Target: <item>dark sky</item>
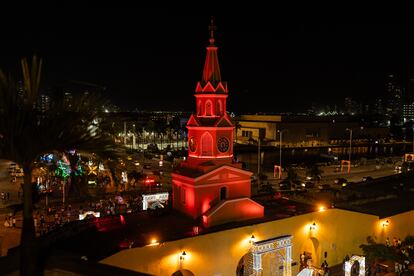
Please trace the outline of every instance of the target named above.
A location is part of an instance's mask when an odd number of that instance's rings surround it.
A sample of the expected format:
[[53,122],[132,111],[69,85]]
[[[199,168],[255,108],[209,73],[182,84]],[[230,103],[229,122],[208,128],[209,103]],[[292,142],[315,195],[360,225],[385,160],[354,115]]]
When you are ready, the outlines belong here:
[[[4,32],[0,46],[0,67],[9,69],[18,63],[19,58],[36,53],[44,58],[44,74],[43,83],[45,87],[57,85],[73,80],[93,83],[106,87],[106,91],[115,104],[125,108],[183,110],[194,110],[194,88],[201,77],[209,34],[208,27],[210,16],[183,15],[144,9],[97,9],[77,12],[59,10],[42,17],[42,21],[28,20],[12,25]],[[414,26],[402,25],[390,25],[318,24],[310,22],[295,22],[267,17],[260,15],[228,15],[215,17],[217,26],[216,37],[223,80],[228,81],[230,91],[229,110],[239,112],[265,112],[298,111],[308,108],[311,102],[318,104],[343,104],[343,98],[348,95],[365,101],[380,96],[384,91],[385,76],[389,73],[396,73],[405,83],[414,59]]]

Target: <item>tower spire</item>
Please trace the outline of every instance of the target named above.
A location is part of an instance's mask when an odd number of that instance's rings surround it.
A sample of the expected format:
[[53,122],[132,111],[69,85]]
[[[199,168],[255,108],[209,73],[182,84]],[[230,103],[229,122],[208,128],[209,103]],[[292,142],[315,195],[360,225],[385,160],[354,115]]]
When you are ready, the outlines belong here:
[[210,36],[209,40],[210,44],[207,48],[207,54],[204,67],[202,80],[204,84],[208,82],[209,82],[214,85],[217,85],[217,83],[221,82],[221,77],[218,59],[217,52],[217,48],[214,43],[215,42],[214,33],[215,29],[216,31],[216,27],[214,24],[214,19],[212,16],[211,19],[209,28],[210,32]]

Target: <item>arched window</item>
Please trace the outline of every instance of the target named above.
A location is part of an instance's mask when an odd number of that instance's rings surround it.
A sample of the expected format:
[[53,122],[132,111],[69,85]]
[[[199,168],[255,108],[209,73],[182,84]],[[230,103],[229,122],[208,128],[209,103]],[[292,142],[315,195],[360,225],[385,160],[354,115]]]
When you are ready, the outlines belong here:
[[227,197],[227,188],[225,187],[221,187],[220,190],[220,200],[225,200]]
[[218,115],[221,115],[219,116],[223,115],[223,111],[222,102],[223,101],[219,100],[217,102],[217,111]]
[[211,116],[212,114],[212,104],[210,100],[207,100],[205,106],[205,115],[207,116]]
[[201,140],[201,155],[204,156],[212,156],[213,154],[213,139],[210,133],[208,132],[206,132],[202,135]]
[[200,115],[198,116],[202,115],[201,104],[201,100],[198,100],[197,109],[197,115]]

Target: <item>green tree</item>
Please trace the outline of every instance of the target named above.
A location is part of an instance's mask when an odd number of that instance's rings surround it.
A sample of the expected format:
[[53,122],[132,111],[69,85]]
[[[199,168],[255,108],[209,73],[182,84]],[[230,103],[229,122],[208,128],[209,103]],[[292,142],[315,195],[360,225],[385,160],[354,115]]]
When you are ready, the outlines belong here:
[[364,244],[360,245],[360,247],[364,253],[368,262],[372,262],[380,260],[384,260],[401,261],[398,259],[400,259],[395,248],[384,245],[386,244],[377,243],[371,236],[367,236],[367,244]]
[[39,90],[41,75],[42,61],[33,56],[31,67],[25,58],[21,62],[23,74],[23,95],[19,94],[19,90],[14,79],[0,71],[0,130],[0,158],[13,161],[21,166],[24,172],[23,197],[23,226],[21,234],[20,253],[20,275],[38,275],[42,274],[38,258],[38,245],[35,238],[35,230],[33,220],[32,183],[32,171],[35,163],[42,154],[54,152],[63,152],[70,149],[74,149],[94,152],[101,155],[108,155],[121,154],[120,148],[114,145],[114,139],[99,128],[105,123],[98,120],[100,108],[105,101],[91,94],[85,94],[75,99],[69,109],[62,98],[54,99],[48,111],[41,112],[35,107],[39,99]]

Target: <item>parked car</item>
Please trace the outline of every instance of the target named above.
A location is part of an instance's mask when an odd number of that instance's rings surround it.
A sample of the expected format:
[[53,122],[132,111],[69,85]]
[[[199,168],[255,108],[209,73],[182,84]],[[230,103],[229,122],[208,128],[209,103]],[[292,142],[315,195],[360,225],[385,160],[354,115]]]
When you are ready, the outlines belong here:
[[286,180],[281,180],[283,181],[279,182],[279,189],[282,190],[295,190],[299,187],[301,187],[301,183],[299,182],[291,183],[290,181]]
[[334,183],[341,186],[346,186],[347,181],[348,183],[347,179],[343,178],[338,178],[334,180]]
[[353,182],[346,182],[348,183],[343,183],[341,187],[343,189],[347,189],[351,188],[356,187],[357,183]]
[[318,185],[318,187],[320,190],[329,189],[332,187],[328,184],[321,184],[323,185]]
[[362,180],[364,182],[369,182],[374,180],[374,178],[370,176],[365,176],[367,177],[363,177]]
[[315,183],[314,183],[310,181],[306,181],[306,182],[301,183],[301,186],[304,188],[315,188]]
[[283,181],[279,182],[279,189],[282,190],[290,190],[292,186],[291,185],[290,181],[285,180],[281,180]]

